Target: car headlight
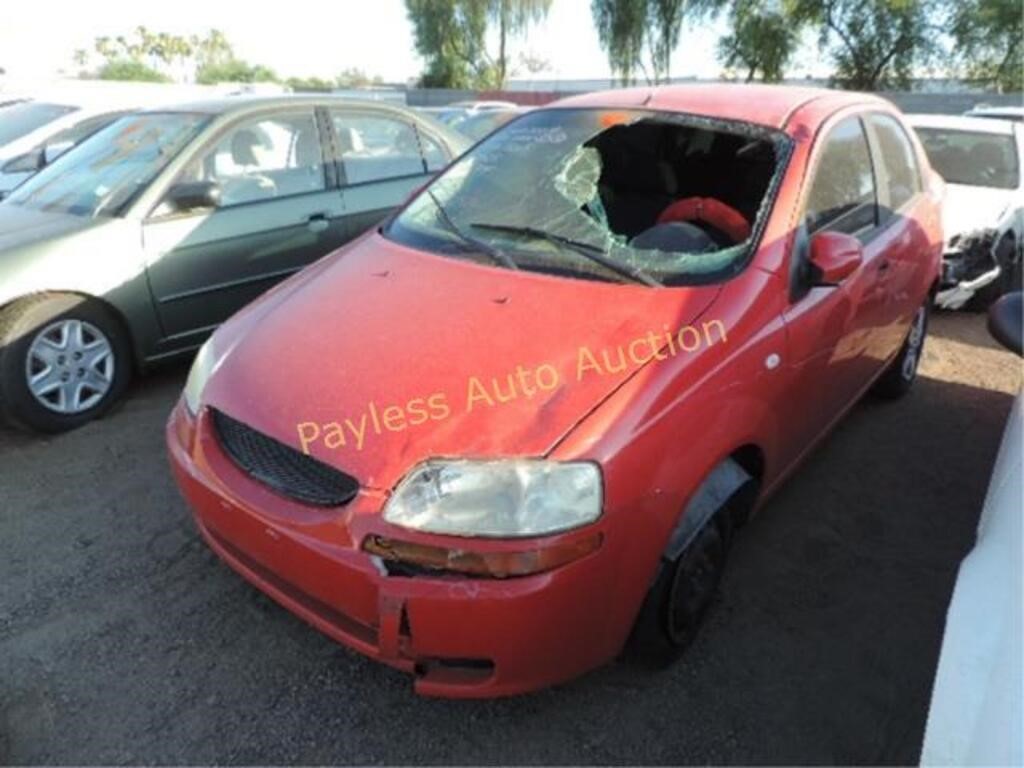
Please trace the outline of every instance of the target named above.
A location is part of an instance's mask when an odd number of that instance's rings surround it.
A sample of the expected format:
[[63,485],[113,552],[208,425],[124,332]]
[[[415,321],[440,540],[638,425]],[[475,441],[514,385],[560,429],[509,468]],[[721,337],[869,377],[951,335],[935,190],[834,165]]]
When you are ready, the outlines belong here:
[[603,502],[601,474],[597,465],[589,462],[560,462],[536,459],[483,461],[429,460],[418,466],[403,479],[386,505],[383,518],[392,524],[426,532],[464,536],[521,537],[544,535],[575,528],[594,521],[600,516]]
[[202,394],[208,380],[216,368],[217,361],[212,344],[212,340],[208,340],[199,350],[191,368],[183,392],[184,401],[189,412],[194,416],[198,414]]

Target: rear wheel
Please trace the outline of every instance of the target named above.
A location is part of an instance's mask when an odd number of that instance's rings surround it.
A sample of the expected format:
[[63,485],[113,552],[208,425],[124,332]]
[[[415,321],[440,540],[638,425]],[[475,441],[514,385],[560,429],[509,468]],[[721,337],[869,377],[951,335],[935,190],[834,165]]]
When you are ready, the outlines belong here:
[[915,380],[926,336],[931,298],[919,308],[913,318],[908,335],[899,353],[873,387],[872,392],[881,398],[894,399],[902,397],[909,391]]
[[131,353],[126,335],[117,319],[98,301],[74,295],[43,294],[18,301],[0,311],[0,409],[6,421],[23,428],[52,433],[73,429],[101,415],[120,398],[131,377]]

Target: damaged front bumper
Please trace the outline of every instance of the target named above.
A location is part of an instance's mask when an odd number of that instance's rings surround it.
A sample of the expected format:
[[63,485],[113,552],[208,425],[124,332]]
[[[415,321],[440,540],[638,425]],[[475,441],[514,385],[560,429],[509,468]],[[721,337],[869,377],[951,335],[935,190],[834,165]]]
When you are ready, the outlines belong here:
[[382,500],[376,493],[362,492],[341,512],[305,507],[283,500],[237,469],[222,452],[202,416],[194,421],[179,401],[165,429],[170,463],[204,540],[225,563],[268,596],[339,643],[413,676],[415,690],[422,695],[456,698],[487,698],[528,692],[566,681],[611,660],[622,646],[619,636],[608,632],[607,604],[595,596],[611,591],[616,571],[603,548],[555,569],[517,578],[473,578],[456,575],[394,572],[360,545],[366,538],[390,533],[376,514]]
[[991,228],[952,237],[943,258],[942,277],[936,303],[939,307],[953,310],[961,308],[982,289],[998,280],[1003,270],[997,251],[999,233]]

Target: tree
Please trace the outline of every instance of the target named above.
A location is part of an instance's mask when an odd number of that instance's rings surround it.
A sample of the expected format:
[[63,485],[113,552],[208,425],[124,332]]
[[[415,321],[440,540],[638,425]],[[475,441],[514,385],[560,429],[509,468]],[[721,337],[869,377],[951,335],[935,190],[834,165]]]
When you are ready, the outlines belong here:
[[592,0],[591,6],[592,14],[601,46],[607,54],[610,68],[614,77],[618,78],[623,85],[631,85],[634,81],[634,73],[641,67],[646,25],[647,0]]
[[296,92],[330,92],[334,90],[335,86],[334,82],[317,77],[294,77],[286,79],[285,84]]
[[499,51],[493,65],[495,79],[499,87],[503,87],[507,80],[509,72],[507,48],[507,37],[521,34],[532,24],[541,21],[549,12],[552,0],[490,0],[489,17],[497,23]]
[[345,89],[350,88],[359,88],[374,85],[379,85],[383,83],[382,79],[378,74],[371,78],[362,70],[354,66],[343,71],[336,77],[335,82],[336,87]]
[[792,11],[794,20],[818,25],[820,44],[827,49],[836,66],[834,85],[855,90],[876,90],[897,87],[908,87],[915,66],[925,63],[935,52],[935,41],[940,33],[930,27],[929,19],[935,18],[938,0],[793,0]]
[[768,82],[777,82],[783,79],[785,68],[797,48],[800,37],[800,25],[785,13],[784,7],[780,3],[768,4],[761,0],[735,0],[730,11],[730,32],[721,38],[718,44],[718,56],[725,66],[730,68],[739,67],[746,71],[745,80],[749,82],[757,77]]
[[97,79],[104,80],[154,82],[169,82],[170,80],[167,76],[139,61],[128,59],[113,59],[102,65],[96,75]]
[[197,68],[222,66],[235,58],[233,48],[222,31],[215,29],[210,29],[204,37],[193,35],[190,39],[190,43],[194,52]]
[[1024,16],[1019,0],[960,0],[953,11],[950,30],[955,43],[955,53],[958,59],[966,63],[969,76],[992,83],[1002,91],[1020,91],[1024,85],[1024,41]]
[[408,17],[412,25],[416,51],[425,59],[426,68],[421,77],[421,85],[425,87],[466,88],[474,87],[486,74],[489,64],[486,55],[484,40],[487,22],[488,0],[405,0]]
[[233,58],[223,62],[204,65],[197,70],[196,77],[196,83],[207,85],[224,82],[235,83],[277,82],[277,77],[273,70],[262,65],[254,65],[240,59]]
[[[546,15],[551,5],[551,0],[405,0],[407,13],[413,28],[416,50],[426,61],[426,69],[421,78],[421,85],[428,87],[465,88],[503,88],[510,72],[508,46],[509,39],[520,34]],[[497,26],[498,52],[493,57],[486,49],[486,34],[490,21]]]
[[551,70],[550,61],[531,52],[519,53],[517,71],[526,73],[532,76]]
[[642,71],[647,82],[654,84],[669,81],[671,56],[678,44],[683,21],[688,20],[692,22],[717,13],[723,0],[591,0],[591,10],[602,48],[606,51],[612,72],[624,85],[635,82],[634,74],[638,70]]

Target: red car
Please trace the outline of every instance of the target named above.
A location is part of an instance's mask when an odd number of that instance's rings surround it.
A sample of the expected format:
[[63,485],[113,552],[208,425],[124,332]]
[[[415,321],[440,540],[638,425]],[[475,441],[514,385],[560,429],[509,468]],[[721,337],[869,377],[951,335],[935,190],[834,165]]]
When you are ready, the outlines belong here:
[[660,663],[673,659],[690,641],[710,601],[735,532],[868,389],[893,398],[906,392],[914,380],[941,258],[940,182],[896,108],[868,95],[780,87],[686,86],[589,94],[526,113],[466,153],[382,225],[266,294],[220,328],[200,351],[166,431],[171,463],[205,540],[232,568],[280,603],[341,643],[414,675],[418,693],[455,697],[507,696],[568,680],[627,652]]

